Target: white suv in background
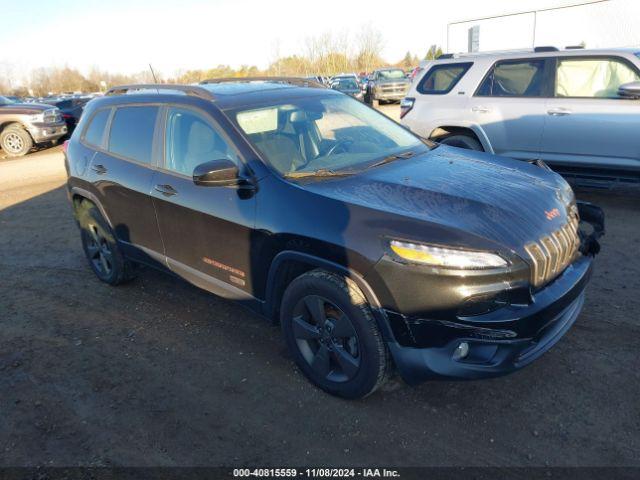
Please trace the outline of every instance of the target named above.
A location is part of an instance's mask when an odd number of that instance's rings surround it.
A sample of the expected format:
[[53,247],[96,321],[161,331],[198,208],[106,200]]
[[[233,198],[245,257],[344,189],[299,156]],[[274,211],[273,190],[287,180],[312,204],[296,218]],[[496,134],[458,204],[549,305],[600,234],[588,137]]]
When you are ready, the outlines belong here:
[[640,48],[635,50],[622,49],[598,50],[571,49],[560,51],[553,47],[540,47],[529,51],[477,54],[443,55],[437,60],[427,63],[413,83],[401,105],[401,122],[419,135],[450,145],[484,151],[524,160],[541,159],[559,172],[569,176],[577,175],[584,178],[640,182]]

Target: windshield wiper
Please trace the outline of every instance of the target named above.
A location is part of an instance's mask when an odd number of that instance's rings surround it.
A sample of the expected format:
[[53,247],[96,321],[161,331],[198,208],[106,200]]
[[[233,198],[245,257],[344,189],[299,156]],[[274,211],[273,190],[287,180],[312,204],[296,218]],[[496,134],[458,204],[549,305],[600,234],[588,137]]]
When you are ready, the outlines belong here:
[[295,178],[318,177],[332,177],[347,176],[352,175],[355,173],[346,171],[342,172],[337,172],[326,168],[322,168],[312,171],[308,171],[290,172],[283,175],[286,178]]
[[376,167],[393,162],[397,160],[410,158],[414,156],[416,152],[410,151],[402,153],[395,154],[385,157],[379,161],[368,166],[367,168],[372,168]]

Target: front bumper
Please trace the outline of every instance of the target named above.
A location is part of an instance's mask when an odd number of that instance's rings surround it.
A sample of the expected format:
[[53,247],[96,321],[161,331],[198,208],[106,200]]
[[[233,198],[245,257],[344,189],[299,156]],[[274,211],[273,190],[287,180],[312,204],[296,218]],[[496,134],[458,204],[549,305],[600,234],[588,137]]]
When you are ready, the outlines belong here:
[[36,123],[31,125],[28,129],[29,132],[36,143],[43,143],[56,140],[64,136],[69,131],[65,121],[60,122],[44,124],[46,123]]
[[[476,379],[504,375],[528,365],[556,344],[575,322],[581,310],[584,300],[584,292],[592,271],[592,257],[583,256],[567,268],[563,274],[547,287],[532,295],[532,302],[527,305],[512,305],[490,313],[467,318],[458,322],[413,318],[406,319],[412,335],[422,347],[401,346],[395,339],[387,343],[400,374],[409,383],[414,384],[425,380],[439,378]],[[456,350],[462,342],[466,342],[469,348],[467,356],[461,359],[454,359]],[[387,316],[399,315],[393,312],[385,312]]]

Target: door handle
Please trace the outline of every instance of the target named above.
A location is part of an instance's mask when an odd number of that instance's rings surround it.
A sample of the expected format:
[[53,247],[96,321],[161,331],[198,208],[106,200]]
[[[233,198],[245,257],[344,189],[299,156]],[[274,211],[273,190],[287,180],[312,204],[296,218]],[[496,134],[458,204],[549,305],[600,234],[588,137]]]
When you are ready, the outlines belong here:
[[569,115],[573,112],[569,109],[560,107],[558,108],[552,108],[547,111],[547,114],[553,116],[564,116]]
[[107,173],[107,168],[100,164],[99,164],[91,166],[91,170],[93,171],[99,175],[102,175]]
[[489,113],[490,111],[491,110],[487,107],[479,106],[475,106],[471,108],[472,112],[483,113]]
[[154,189],[159,192],[165,196],[173,196],[177,194],[178,193],[171,185],[165,184],[157,184],[159,185],[155,185]]

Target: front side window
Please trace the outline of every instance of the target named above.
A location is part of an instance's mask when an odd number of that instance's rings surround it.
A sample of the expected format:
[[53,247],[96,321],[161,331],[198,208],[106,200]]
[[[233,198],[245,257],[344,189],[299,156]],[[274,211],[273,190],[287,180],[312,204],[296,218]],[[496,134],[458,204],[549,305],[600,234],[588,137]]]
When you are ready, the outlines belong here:
[[555,96],[560,97],[619,98],[618,89],[622,84],[640,80],[640,75],[626,63],[618,59],[610,58],[567,58],[558,60],[556,79]]
[[410,153],[416,154],[429,149],[420,139],[388,118],[353,99],[342,95],[331,95],[292,99],[290,102],[231,112],[237,124],[249,140],[269,163],[281,174],[286,175],[296,172],[312,172],[320,170],[341,171],[357,171],[391,155]]
[[157,106],[131,106],[132,107],[118,107],[111,123],[109,143],[108,148],[110,152],[142,163],[150,164],[152,159],[152,153],[153,139],[158,108]]
[[450,92],[461,79],[473,63],[465,63],[436,65],[431,68],[424,76],[417,87],[417,91],[422,94],[445,94]]
[[101,109],[93,117],[85,132],[84,138],[87,143],[94,146],[102,147],[103,143],[105,127],[112,109]]
[[238,159],[236,153],[203,115],[190,109],[170,108],[167,115],[165,141],[165,168],[184,175],[192,176],[195,167],[205,162],[227,158],[238,164]]
[[545,59],[532,59],[534,60],[500,62],[494,66],[490,74],[486,77],[477,94],[479,96],[510,97],[537,97],[542,96],[544,80],[544,71]]

